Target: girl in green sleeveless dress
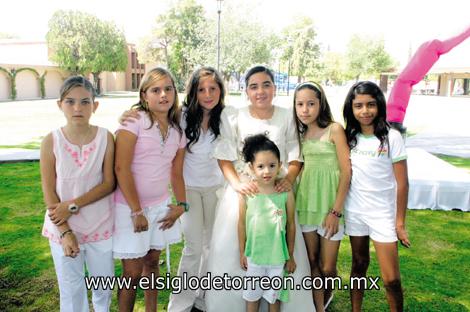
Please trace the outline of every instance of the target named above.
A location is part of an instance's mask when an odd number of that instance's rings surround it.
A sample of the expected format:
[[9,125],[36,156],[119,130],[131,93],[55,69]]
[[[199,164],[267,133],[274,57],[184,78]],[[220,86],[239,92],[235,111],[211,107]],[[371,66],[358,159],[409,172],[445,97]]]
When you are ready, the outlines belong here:
[[[349,158],[349,151],[343,127],[337,123],[333,122],[332,114],[323,90],[317,83],[307,82],[299,85],[296,89],[294,95],[294,105],[298,136],[304,161],[303,167],[296,195],[296,203],[298,218],[303,234],[311,268],[312,278],[334,277],[337,275],[336,264],[340,242],[344,234],[344,222],[342,218],[343,205],[348,191],[351,177],[351,168]],[[323,289],[313,290],[313,294],[316,311],[322,312],[331,301],[332,297],[331,286],[323,284]]]
[[284,275],[284,269],[289,273],[294,273],[296,266],[293,256],[295,237],[295,199],[292,191],[279,193],[275,191],[276,178],[281,167],[279,150],[276,144],[262,134],[246,138],[242,153],[253,174],[254,181],[259,191],[255,196],[246,196],[240,195],[239,206],[238,236],[239,240],[240,262],[242,269],[246,270],[247,289],[243,291],[243,297],[246,301],[246,311],[258,311],[261,297],[265,299],[270,304],[269,311],[280,311],[280,301],[288,302],[288,290],[262,289],[260,283],[254,279],[268,278],[281,280]]

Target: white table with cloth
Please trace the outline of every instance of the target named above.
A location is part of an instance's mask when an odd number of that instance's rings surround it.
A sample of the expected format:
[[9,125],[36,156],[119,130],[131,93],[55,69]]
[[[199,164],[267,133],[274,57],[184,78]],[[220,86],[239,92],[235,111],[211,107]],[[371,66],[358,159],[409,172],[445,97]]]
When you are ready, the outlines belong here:
[[419,148],[407,148],[408,158],[409,191],[408,204],[408,208],[413,209],[419,209],[446,210],[458,209],[464,211],[470,211],[470,173],[463,169],[458,168]]

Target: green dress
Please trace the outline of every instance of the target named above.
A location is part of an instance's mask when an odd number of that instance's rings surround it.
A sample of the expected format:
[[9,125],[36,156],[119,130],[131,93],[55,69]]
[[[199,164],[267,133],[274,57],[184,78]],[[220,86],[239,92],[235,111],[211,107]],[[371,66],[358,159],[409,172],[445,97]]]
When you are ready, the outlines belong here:
[[[296,197],[296,205],[298,216],[299,224],[317,226],[321,225],[329,212],[333,207],[336,198],[339,181],[340,173],[335,144],[329,140],[331,125],[325,134],[319,139],[311,139],[303,140],[301,148],[304,159],[304,165],[303,170],[297,190]],[[342,217],[339,223],[344,224]]]
[[259,194],[247,197],[246,222],[246,237],[245,256],[249,257],[250,261],[258,265],[284,265],[289,258],[286,237],[286,213],[287,193],[274,193],[270,194]]
[[[287,197],[288,193],[283,193],[261,194],[247,197],[246,222],[246,235],[245,256],[249,257],[251,262],[260,265],[284,265],[289,258],[286,236],[287,211],[286,210]],[[286,288],[280,290],[279,297],[280,302],[289,302],[289,290]],[[288,276],[287,272],[283,273]]]

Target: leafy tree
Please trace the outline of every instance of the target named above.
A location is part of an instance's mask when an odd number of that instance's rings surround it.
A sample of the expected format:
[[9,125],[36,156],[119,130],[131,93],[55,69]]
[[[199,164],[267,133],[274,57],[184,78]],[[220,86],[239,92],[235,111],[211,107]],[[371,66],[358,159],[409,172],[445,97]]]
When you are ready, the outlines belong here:
[[78,11],[64,11],[60,10],[55,12],[49,22],[49,30],[46,36],[48,45],[52,52],[50,58],[62,68],[74,74],[85,74],[90,72],[93,74],[95,86],[99,94],[101,92],[99,75],[104,71],[124,71],[127,65],[127,45],[123,32],[116,27],[113,23],[99,20],[96,16]]
[[313,20],[308,17],[300,17],[295,19],[296,21],[283,30],[284,53],[281,58],[285,61],[291,61],[291,66],[292,73],[298,77],[298,82],[301,82],[305,76],[318,76],[320,69],[319,61],[320,53],[320,46],[315,40],[317,35],[314,26]]
[[211,46],[212,41],[207,34],[207,21],[204,15],[204,10],[202,6],[198,4],[193,0],[180,0],[168,12],[157,17],[155,26],[152,31],[151,35],[144,39],[139,45],[139,53],[142,53],[145,60],[151,59],[155,62],[166,63],[167,67],[175,76],[179,89],[183,88],[185,79],[189,76],[190,72],[196,67],[206,64],[208,59],[206,51]]
[[[250,11],[250,9],[239,5],[235,6],[228,4],[224,6],[221,30],[221,59],[220,70],[227,81],[232,75],[239,81],[244,72],[251,66],[255,64],[268,64],[272,62],[273,58],[273,51],[278,45],[278,39],[275,34],[271,32],[259,22],[257,20]],[[214,47],[210,53],[216,63],[216,52]],[[216,34],[216,23],[212,24],[213,29],[212,33]]]
[[321,74],[321,78],[326,82],[338,85],[342,83],[347,80],[347,61],[343,54],[335,52],[329,52],[324,53],[322,61],[323,66]]
[[357,80],[363,75],[377,75],[385,71],[389,71],[394,67],[394,62],[390,55],[385,51],[383,39],[377,39],[358,36],[360,35],[353,35],[348,45],[348,50],[347,52],[349,75]]

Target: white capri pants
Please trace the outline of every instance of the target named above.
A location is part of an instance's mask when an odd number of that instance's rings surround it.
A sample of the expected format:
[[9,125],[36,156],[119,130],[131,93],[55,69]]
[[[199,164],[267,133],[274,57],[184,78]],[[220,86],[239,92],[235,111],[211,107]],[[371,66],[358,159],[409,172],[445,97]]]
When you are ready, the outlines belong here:
[[[195,276],[201,277],[207,274],[207,261],[212,231],[218,199],[216,193],[222,186],[218,185],[210,187],[186,187],[186,196],[187,200],[190,205],[189,211],[183,214],[180,218],[185,242],[180,261],[178,272],[178,276],[182,276],[185,271],[188,277]],[[204,293],[201,289],[197,290],[184,289],[178,294],[171,293],[168,308],[168,312],[190,312],[193,306],[203,311],[206,310],[204,299]]]
[[[79,245],[80,251],[76,258],[65,257],[61,244],[50,241],[50,246],[57,276],[60,294],[60,311],[65,312],[88,312],[89,310],[85,280],[85,264],[91,277],[104,276],[114,276],[114,266],[112,248],[112,237],[110,239],[82,244]],[[95,312],[102,312],[109,311],[112,295],[112,289],[102,289],[101,287],[96,290],[92,289],[92,303]]]

